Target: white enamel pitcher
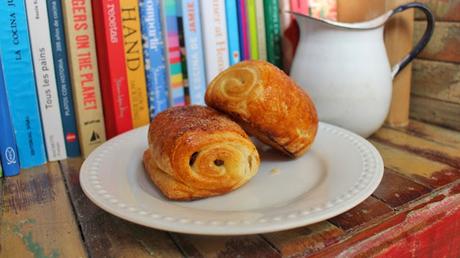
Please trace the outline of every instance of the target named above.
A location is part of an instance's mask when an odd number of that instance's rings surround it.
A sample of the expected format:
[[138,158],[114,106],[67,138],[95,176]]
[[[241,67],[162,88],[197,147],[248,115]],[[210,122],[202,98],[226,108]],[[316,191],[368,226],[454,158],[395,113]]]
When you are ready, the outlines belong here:
[[[312,98],[316,106],[320,120],[344,127],[364,137],[369,136],[381,127],[389,111],[392,93],[392,80],[427,44],[432,34],[434,26],[434,18],[430,10],[424,5],[420,3],[410,3],[398,7],[370,21],[350,24],[318,19],[312,17],[294,13],[300,28],[300,39],[291,69],[291,77],[303,88],[307,91]],[[423,11],[427,18],[427,28],[422,38],[412,51],[391,69],[384,44],[383,30],[385,22],[392,16],[410,8],[417,8]]]

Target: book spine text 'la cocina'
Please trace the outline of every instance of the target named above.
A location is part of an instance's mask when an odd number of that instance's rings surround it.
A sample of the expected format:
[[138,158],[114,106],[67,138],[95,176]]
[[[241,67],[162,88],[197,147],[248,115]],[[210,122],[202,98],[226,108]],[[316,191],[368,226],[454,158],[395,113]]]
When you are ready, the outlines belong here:
[[168,83],[166,71],[165,48],[163,33],[163,29],[161,23],[161,9],[160,0],[141,0],[139,3],[140,7],[141,25],[142,35],[144,43],[144,52],[145,70],[147,86],[147,91],[149,106],[149,115],[152,120],[156,114],[168,108]]
[[67,158],[61,117],[60,112],[60,107],[57,90],[53,57],[52,56],[51,42],[48,17],[46,2],[45,0],[35,1],[26,1],[27,14],[31,47],[35,74],[35,79],[39,101],[42,122],[48,159],[50,161],[62,160]]
[[28,30],[25,3],[21,0],[0,1],[0,4],[0,42],[0,46],[6,90],[13,128],[16,137],[20,162],[22,168],[28,168],[46,163],[46,155],[36,90],[33,69]]
[[91,0],[81,0],[79,1],[62,1],[65,26],[65,31],[69,62],[74,101],[74,105],[76,110],[78,131],[81,148],[83,156],[87,157],[92,151],[106,140],[104,120],[99,80],[95,41],[93,26]]
[[120,2],[117,0],[100,0],[98,1],[92,1],[94,28],[96,38],[97,56],[102,97],[104,114],[106,133],[107,138],[111,138],[133,128],[132,123],[131,110],[126,69],[120,10]]
[[47,5],[51,42],[53,59],[54,63],[56,82],[59,99],[61,117],[65,141],[66,152],[68,157],[76,157],[80,156],[80,149],[78,137],[75,113],[72,94],[68,64],[64,30],[63,25],[62,6],[60,0],[47,0]]

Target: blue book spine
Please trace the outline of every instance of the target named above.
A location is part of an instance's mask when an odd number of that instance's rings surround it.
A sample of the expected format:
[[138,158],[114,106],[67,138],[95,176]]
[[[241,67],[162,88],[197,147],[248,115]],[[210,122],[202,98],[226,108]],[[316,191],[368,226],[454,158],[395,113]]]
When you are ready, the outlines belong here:
[[13,176],[19,174],[20,170],[19,161],[18,163],[17,147],[13,130],[11,123],[11,120],[9,108],[7,101],[6,91],[5,86],[3,74],[3,69],[0,57],[0,153],[1,165],[5,176]]
[[28,33],[27,20],[24,1],[20,0],[0,1],[0,53],[4,66],[3,72],[13,128],[16,138],[21,168],[28,168],[46,163],[46,154],[36,90],[33,69],[29,37]]
[[150,118],[153,119],[156,114],[168,108],[168,86],[166,66],[165,55],[165,47],[161,19],[161,11],[160,0],[141,0],[140,3],[141,29],[144,42],[144,48],[145,70],[146,76]]
[[62,12],[61,0],[47,0],[48,14],[52,49],[56,80],[60,106],[60,110],[64,133],[67,156],[72,157],[76,157],[80,156],[80,149],[77,132],[76,120],[73,102],[69,70],[68,68],[67,51],[65,43],[64,24]]
[[239,34],[238,13],[237,0],[225,0],[226,11],[227,27],[229,54],[230,65],[233,65],[241,61]]
[[187,67],[190,99],[190,103],[193,104],[204,105],[204,96],[206,89],[206,82],[204,60],[203,46],[201,30],[201,24],[199,0],[182,0],[183,25],[184,29],[185,42],[187,57]]

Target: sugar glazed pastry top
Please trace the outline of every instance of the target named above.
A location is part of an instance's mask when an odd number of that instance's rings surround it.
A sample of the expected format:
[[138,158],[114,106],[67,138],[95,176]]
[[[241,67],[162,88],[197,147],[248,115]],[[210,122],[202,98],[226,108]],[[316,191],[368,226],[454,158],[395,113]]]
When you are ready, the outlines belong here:
[[149,148],[144,152],[144,164],[147,172],[152,180],[167,198],[177,200],[189,200],[224,194],[241,186],[256,174],[260,163],[258,153],[254,145],[241,127],[226,116],[210,108],[201,106],[173,107],[158,114],[151,123],[148,133]]
[[298,157],[309,149],[317,133],[318,119],[315,107],[310,97],[288,76],[274,65],[264,61],[245,61],[237,64],[220,73],[216,78],[212,80],[206,91],[205,100],[207,105],[227,114],[244,127],[247,132],[255,136],[260,140],[292,157]]

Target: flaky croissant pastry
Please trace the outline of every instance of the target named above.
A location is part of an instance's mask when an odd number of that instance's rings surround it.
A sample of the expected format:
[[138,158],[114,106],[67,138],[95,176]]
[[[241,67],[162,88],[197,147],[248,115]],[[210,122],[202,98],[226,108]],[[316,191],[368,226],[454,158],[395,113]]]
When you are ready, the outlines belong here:
[[243,126],[248,133],[253,135],[263,142],[293,157],[298,157],[309,149],[317,133],[318,119],[315,107],[311,99],[290,77],[273,65],[264,61],[245,61],[237,64],[220,73],[216,78],[212,80],[206,91],[205,100],[207,105],[229,115],[233,119]]
[[227,117],[210,108],[201,106],[188,106],[171,108],[157,115],[150,125],[148,133],[149,148],[144,152],[144,165],[148,174],[152,180],[165,196],[174,200],[190,200],[224,194],[241,186],[256,174],[260,163],[258,152],[242,128]]

